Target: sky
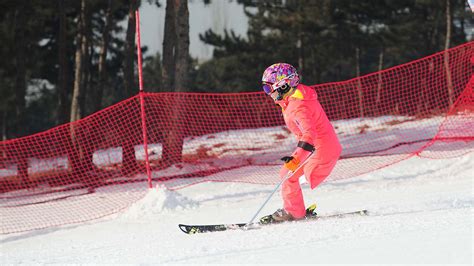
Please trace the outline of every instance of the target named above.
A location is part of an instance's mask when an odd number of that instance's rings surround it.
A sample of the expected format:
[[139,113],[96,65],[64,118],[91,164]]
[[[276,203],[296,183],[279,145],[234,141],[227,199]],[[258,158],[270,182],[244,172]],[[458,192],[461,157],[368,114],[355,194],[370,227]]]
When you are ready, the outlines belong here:
[[[205,44],[199,39],[199,35],[205,32],[206,30],[211,29],[218,33],[223,33],[225,29],[234,31],[237,35],[246,36],[248,19],[245,15],[243,6],[238,4],[236,0],[217,0],[211,1],[211,4],[206,6],[202,0],[189,0],[190,28],[190,53],[192,57],[197,58],[202,62],[211,58],[212,56],[213,47]],[[151,55],[162,50],[163,35],[164,33],[165,3],[159,8],[144,1],[140,9],[141,31],[141,43],[149,48],[147,55]]]

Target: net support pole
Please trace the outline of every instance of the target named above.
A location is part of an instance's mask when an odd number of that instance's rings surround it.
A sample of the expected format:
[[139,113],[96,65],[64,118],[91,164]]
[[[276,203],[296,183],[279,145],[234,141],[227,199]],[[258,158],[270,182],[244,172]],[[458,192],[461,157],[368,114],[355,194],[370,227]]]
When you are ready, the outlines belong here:
[[135,11],[136,23],[136,37],[138,64],[139,89],[140,110],[141,114],[143,142],[144,146],[145,162],[147,177],[148,183],[148,187],[152,189],[152,183],[150,166],[148,152],[147,128],[146,123],[145,103],[144,98],[143,80],[142,71],[142,55],[141,51],[140,28],[140,22],[139,11],[137,10]]

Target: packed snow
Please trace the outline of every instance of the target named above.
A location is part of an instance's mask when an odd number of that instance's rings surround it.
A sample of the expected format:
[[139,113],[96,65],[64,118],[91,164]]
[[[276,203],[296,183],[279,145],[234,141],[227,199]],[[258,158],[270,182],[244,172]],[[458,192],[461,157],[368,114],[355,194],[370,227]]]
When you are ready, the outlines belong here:
[[[411,263],[462,264],[473,265],[473,214],[474,198],[473,194],[474,152],[461,157],[437,160],[415,157],[383,169],[365,175],[343,180],[329,180],[312,191],[303,183],[306,204],[317,202],[319,215],[364,209],[369,210],[370,215],[274,225],[250,231],[239,230],[193,235],[186,235],[177,228],[179,223],[198,224],[248,222],[273,189],[275,185],[206,182],[175,191],[171,191],[162,186],[153,188],[141,199],[124,211],[113,216],[85,223],[1,236],[0,264],[85,264],[176,264],[191,263],[195,264],[212,263],[278,264],[321,263]],[[262,211],[262,215],[270,213],[281,206],[280,196],[276,194]],[[253,168],[249,167],[245,169],[251,174]]]

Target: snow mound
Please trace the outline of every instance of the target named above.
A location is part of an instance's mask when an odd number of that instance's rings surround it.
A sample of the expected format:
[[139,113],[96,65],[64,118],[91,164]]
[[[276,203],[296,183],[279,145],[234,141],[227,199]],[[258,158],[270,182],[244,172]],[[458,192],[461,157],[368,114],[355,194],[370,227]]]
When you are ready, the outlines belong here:
[[154,189],[150,189],[144,198],[131,205],[128,210],[123,213],[122,218],[141,218],[149,216],[153,216],[159,214],[167,213],[168,214],[175,211],[181,211],[187,209],[193,209],[199,206],[198,202],[191,200],[175,191],[171,191],[163,186],[157,185]]

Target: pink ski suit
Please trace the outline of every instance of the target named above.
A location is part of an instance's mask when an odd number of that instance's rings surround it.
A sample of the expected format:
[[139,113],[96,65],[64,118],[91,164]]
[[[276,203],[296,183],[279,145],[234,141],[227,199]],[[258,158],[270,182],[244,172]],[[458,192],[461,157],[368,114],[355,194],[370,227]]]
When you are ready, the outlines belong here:
[[[294,92],[282,101],[278,102],[282,108],[284,119],[286,124],[289,129],[296,137],[298,141],[302,141],[313,145],[315,149],[313,156],[308,160],[306,164],[294,173],[292,177],[285,181],[282,185],[282,196],[284,203],[284,209],[295,218],[301,218],[305,216],[305,208],[302,191],[299,182],[299,178],[304,174],[312,189],[318,186],[332,171],[341,153],[342,149],[334,129],[317,99],[317,94],[315,90],[308,86],[299,84]],[[310,152],[298,147],[292,155],[297,158],[302,163],[311,154]],[[289,170],[284,166],[280,172],[280,177],[284,178],[287,174]]]

